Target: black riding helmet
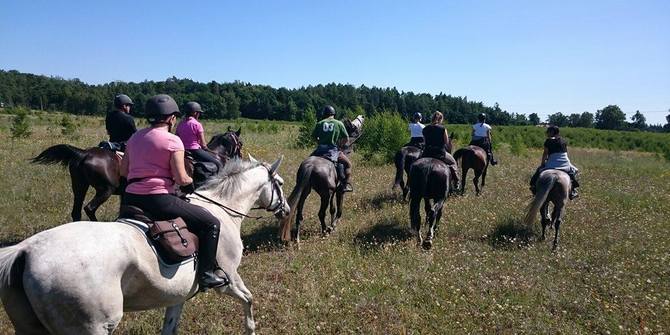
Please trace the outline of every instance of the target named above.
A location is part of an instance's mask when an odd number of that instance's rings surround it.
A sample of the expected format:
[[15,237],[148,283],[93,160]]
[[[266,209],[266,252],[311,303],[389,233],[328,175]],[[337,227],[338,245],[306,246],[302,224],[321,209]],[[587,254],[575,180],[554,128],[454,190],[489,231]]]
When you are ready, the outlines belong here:
[[192,115],[197,112],[204,114],[204,113],[200,104],[196,102],[192,101],[191,102],[187,102],[184,106],[184,113],[187,115]]
[[422,114],[419,112],[415,112],[413,116],[413,120],[417,120],[421,121],[422,119]]
[[334,107],[330,105],[326,105],[323,109],[322,111],[322,115],[325,117],[327,116],[331,116],[336,114],[335,109]]
[[482,122],[486,121],[487,117],[487,115],[483,113],[482,113],[478,115],[478,119],[481,123]]
[[134,104],[130,97],[124,94],[118,94],[120,95],[116,95],[114,99],[114,105],[116,108],[120,108],[124,105],[134,105]]
[[145,105],[145,111],[147,119],[150,124],[154,124],[163,121],[172,115],[180,116],[181,114],[177,104],[173,98],[168,95],[164,94],[160,94],[151,97],[147,101]]

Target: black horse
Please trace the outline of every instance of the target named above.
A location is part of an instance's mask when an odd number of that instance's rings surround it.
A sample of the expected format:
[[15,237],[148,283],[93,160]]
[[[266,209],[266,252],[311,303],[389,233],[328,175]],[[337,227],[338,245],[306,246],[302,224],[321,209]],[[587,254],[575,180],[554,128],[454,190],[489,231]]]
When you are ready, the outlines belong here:
[[[83,208],[90,220],[97,221],[96,210],[114,194],[119,195],[120,177],[120,159],[114,151],[95,147],[84,150],[67,144],[60,144],[48,148],[30,161],[33,163],[49,165],[59,163],[64,166],[68,166],[72,182],[72,189],[74,200],[71,216],[74,221],[80,221],[82,208],[88,188],[92,186],[97,192],[91,201]],[[226,133],[213,136],[206,147],[220,158],[224,165],[228,158],[241,157],[241,148],[242,144],[240,140],[241,128],[236,132],[229,129]],[[192,166],[187,166],[187,171],[193,170]]]
[[403,147],[395,154],[394,161],[396,169],[395,179],[392,188],[393,189],[400,187],[403,193],[403,199],[405,199],[409,190],[409,179],[407,184],[405,183],[404,178],[404,173],[407,173],[408,178],[411,165],[421,156],[422,150],[414,145],[408,145]]
[[[410,198],[410,217],[412,233],[416,236],[418,245],[422,245],[424,249],[430,249],[432,246],[436,226],[442,215],[442,209],[450,191],[450,186],[452,177],[448,166],[442,161],[438,159],[425,157],[417,160],[411,167],[409,180]],[[426,221],[429,228],[425,241],[423,240],[420,232],[421,216],[419,211],[420,203],[423,198],[426,215]]]

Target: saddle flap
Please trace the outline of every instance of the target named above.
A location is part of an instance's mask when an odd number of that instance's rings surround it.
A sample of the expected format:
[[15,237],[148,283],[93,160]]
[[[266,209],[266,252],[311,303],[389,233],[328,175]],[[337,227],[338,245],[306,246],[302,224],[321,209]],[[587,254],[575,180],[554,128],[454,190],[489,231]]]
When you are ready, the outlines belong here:
[[132,219],[143,222],[149,224],[153,222],[153,221],[143,210],[138,207],[130,205],[121,205],[120,209],[119,218]]
[[197,252],[199,242],[197,236],[189,231],[185,222],[181,218],[171,219],[172,220],[156,221],[150,224],[148,234],[152,241],[156,241],[165,252],[166,256],[171,259],[177,261],[191,257]]

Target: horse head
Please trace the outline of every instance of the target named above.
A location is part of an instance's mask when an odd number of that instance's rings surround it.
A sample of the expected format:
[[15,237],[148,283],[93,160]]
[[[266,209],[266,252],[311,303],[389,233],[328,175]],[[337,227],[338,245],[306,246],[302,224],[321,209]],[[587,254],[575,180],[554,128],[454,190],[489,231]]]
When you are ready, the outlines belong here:
[[241,158],[241,151],[243,143],[240,137],[241,133],[241,126],[237,131],[233,131],[229,126],[226,133],[213,136],[209,143],[207,145],[208,148],[221,156],[228,158]]

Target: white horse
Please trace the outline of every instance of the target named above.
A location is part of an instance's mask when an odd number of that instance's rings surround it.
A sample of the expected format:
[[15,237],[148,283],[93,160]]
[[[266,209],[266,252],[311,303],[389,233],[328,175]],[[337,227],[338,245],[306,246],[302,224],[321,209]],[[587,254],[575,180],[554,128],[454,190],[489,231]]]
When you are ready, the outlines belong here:
[[[120,322],[124,311],[136,311],[167,307],[162,334],[176,334],[179,320],[184,302],[197,293],[196,267],[193,260],[170,266],[160,262],[145,236],[134,226],[117,222],[73,222],[41,232],[13,246],[0,249],[0,297],[17,334],[111,334]],[[281,157],[270,166],[253,160],[249,162],[236,160],[228,162],[217,178],[197,191],[219,205],[196,195],[189,195],[191,203],[205,208],[220,220],[220,231],[216,261],[230,278],[230,285],[215,289],[241,301],[244,310],[246,332],[251,335],[256,331],[252,308],[252,295],[237,272],[242,256],[243,246],[240,234],[241,223],[244,217],[238,213],[247,213],[256,205],[273,212],[279,218],[285,217],[290,211],[281,187],[283,180],[276,172],[281,162]]]

